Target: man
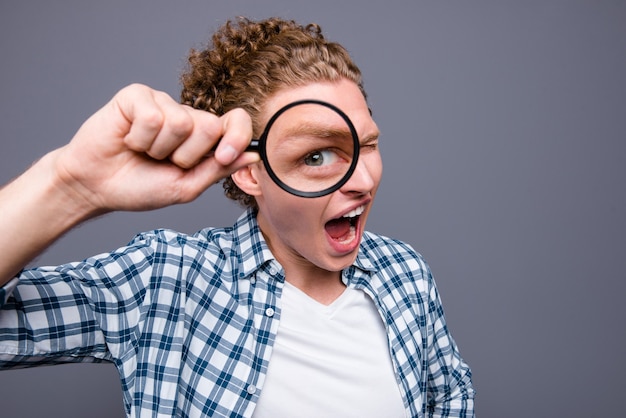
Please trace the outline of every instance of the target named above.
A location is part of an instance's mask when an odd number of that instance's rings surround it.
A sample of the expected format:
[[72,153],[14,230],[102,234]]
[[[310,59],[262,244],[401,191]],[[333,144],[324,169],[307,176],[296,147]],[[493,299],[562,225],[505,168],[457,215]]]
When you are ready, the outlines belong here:
[[[182,106],[166,95],[141,85],[128,86],[83,124],[69,144],[45,156],[0,192],[2,242],[0,309],[0,367],[87,361],[112,361],[119,370],[128,416],[219,416],[242,417],[318,416],[398,417],[403,416],[473,416],[473,392],[470,373],[447,330],[438,294],[426,263],[408,245],[363,230],[383,172],[378,145],[379,132],[368,107],[359,69],[340,45],[327,41],[316,25],[303,26],[279,19],[257,21],[242,19],[222,26],[207,49],[190,53],[189,70],[183,76]],[[320,197],[306,198],[290,194],[274,182],[257,153],[244,151],[280,108],[303,99],[321,100],[341,109],[353,123],[361,149],[354,172],[338,190]],[[92,217],[116,210],[148,210],[191,201],[223,177],[226,194],[248,208],[232,228],[207,228],[191,236],[164,229],[141,234],[123,248],[85,260],[56,267],[22,269],[26,264],[69,229]],[[324,136],[339,129],[313,114],[288,117],[285,123],[310,136]]]

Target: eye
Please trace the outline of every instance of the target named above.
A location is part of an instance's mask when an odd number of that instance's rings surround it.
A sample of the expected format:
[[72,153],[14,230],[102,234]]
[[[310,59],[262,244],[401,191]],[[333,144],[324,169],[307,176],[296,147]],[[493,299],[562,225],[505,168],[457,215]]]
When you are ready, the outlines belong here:
[[338,157],[336,153],[329,150],[318,150],[307,154],[304,158],[304,163],[308,166],[318,167],[326,164],[330,164],[336,161]]

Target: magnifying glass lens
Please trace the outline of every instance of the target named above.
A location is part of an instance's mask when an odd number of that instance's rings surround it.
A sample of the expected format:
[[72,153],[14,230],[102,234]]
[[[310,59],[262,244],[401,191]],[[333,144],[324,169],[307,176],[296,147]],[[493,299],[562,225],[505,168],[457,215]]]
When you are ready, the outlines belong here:
[[320,196],[338,189],[351,175],[358,157],[358,141],[355,130],[347,116],[334,107],[322,102],[305,101],[295,103],[282,109],[269,122],[265,132],[264,156],[267,170],[279,186],[293,194],[306,197]]

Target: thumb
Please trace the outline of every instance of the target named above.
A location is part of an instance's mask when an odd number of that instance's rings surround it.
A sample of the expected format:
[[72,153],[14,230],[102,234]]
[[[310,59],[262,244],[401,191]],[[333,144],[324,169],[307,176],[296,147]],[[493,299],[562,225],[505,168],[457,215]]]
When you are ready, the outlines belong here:
[[255,152],[244,152],[236,157],[234,161],[227,165],[223,165],[214,157],[207,158],[192,168],[185,171],[183,175],[179,178],[179,184],[178,188],[180,201],[184,203],[194,200],[207,189],[238,170],[252,164],[258,163],[260,160],[259,154]]

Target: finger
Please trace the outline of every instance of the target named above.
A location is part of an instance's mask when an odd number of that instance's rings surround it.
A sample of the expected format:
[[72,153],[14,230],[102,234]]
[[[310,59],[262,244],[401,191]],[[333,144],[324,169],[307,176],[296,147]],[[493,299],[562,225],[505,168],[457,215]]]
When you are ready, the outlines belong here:
[[151,147],[154,140],[163,126],[164,116],[154,97],[153,90],[146,86],[138,84],[134,84],[123,89],[113,98],[113,102],[130,125],[129,131],[124,135],[124,142],[128,148],[140,152],[145,152]]
[[204,159],[209,152],[222,137],[224,133],[223,124],[219,117],[206,111],[186,107],[189,116],[193,121],[193,130],[183,142],[174,150],[170,156],[170,160],[179,167],[188,169],[194,166]]
[[194,119],[194,132],[171,154],[170,159],[177,165],[184,168],[190,168],[206,158],[207,154],[212,150],[219,141],[214,157],[219,165],[226,166],[231,164],[244,152],[252,137],[252,122],[248,113],[241,109],[235,109],[220,117],[216,116],[205,111],[190,108],[189,111]]
[[146,152],[150,157],[160,160],[166,158],[188,139],[194,130],[195,121],[188,111],[188,107],[178,103],[165,93],[155,91],[153,94],[154,99],[163,117],[161,126],[155,137]]
[[226,166],[221,165],[215,158],[204,159],[190,170],[185,171],[178,186],[180,203],[191,201],[214,184],[233,173],[239,169],[259,161],[259,157],[257,153],[245,152],[237,157],[232,163]]
[[224,131],[223,136],[215,152],[215,159],[222,165],[227,166],[234,162],[245,150],[250,143],[252,136],[252,121],[250,115],[244,110],[240,108],[236,108],[224,114],[221,118]]

